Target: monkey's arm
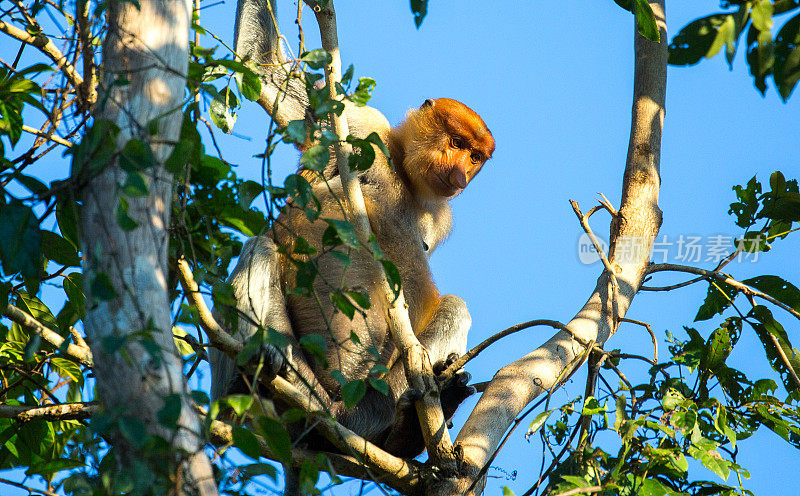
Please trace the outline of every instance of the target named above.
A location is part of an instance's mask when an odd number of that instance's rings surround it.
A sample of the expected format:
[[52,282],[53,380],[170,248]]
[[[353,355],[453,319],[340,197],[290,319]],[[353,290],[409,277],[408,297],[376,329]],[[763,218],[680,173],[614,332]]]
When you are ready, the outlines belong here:
[[[290,121],[304,119],[309,105],[309,100],[302,74],[290,73],[290,65],[287,61],[275,25],[277,18],[276,2],[272,0],[238,0],[236,20],[234,31],[236,55],[241,58],[247,58],[259,65],[258,72],[262,79],[262,90],[259,102],[279,126],[286,126]],[[374,131],[381,133],[388,131],[390,126],[384,115],[376,109],[368,106],[358,107],[345,100],[345,112],[350,132],[353,136],[364,138]]]
[[[290,345],[285,349],[279,349],[272,345],[266,346],[264,369],[267,374],[276,374],[285,370],[290,379],[303,391],[312,388],[324,404],[329,404],[328,396],[313,379],[314,375],[301,353],[294,353],[298,346],[286,309],[283,287],[283,267],[275,244],[268,236],[259,236],[248,239],[243,249],[237,265],[231,274],[229,281],[233,288],[237,305],[225,312],[215,308],[215,314],[221,315],[228,329],[235,329],[232,335],[244,343],[256,333],[259,327],[266,329],[270,327],[285,337]],[[211,349],[210,356],[212,379],[211,397],[215,400],[227,394],[238,374],[234,361],[216,349]],[[297,380],[299,375],[307,381]]]
[[235,50],[237,56],[243,59],[247,58],[258,65],[257,73],[262,77],[262,90],[259,102],[279,126],[284,126],[293,120],[303,119],[309,103],[304,81],[296,74],[292,75],[286,61],[276,28],[277,12],[274,0],[238,0],[234,32]]

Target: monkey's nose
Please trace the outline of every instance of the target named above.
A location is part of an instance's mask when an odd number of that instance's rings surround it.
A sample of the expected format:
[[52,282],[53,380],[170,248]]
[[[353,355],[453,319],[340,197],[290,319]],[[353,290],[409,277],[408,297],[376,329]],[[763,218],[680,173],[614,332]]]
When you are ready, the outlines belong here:
[[449,175],[449,181],[452,186],[460,189],[464,189],[467,185],[466,176],[464,171],[455,166]]

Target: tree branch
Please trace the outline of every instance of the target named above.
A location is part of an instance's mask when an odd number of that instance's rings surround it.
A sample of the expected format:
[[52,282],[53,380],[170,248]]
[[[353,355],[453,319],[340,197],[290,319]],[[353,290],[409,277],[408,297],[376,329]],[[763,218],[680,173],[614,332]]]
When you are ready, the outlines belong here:
[[61,70],[76,90],[80,89],[83,82],[83,78],[68,61],[64,55],[46,35],[42,34],[32,35],[21,29],[0,20],[0,31],[15,39],[33,46],[38,49],[55,63],[57,67]]
[[[411,323],[402,289],[397,296],[384,276],[382,287],[388,306],[388,320],[395,345],[400,352],[408,381],[412,388],[423,393],[422,397],[415,403],[429,455],[434,462],[441,463],[449,459],[453,461],[452,444],[441,407],[438,388],[428,354],[415,335]],[[347,159],[351,151],[350,145],[342,141],[349,133],[348,123],[344,113],[339,116],[331,113],[331,129],[341,140],[334,146],[338,168],[345,194],[346,203],[359,241],[363,247],[368,246],[371,233],[369,219],[359,181],[355,172],[350,170]],[[330,98],[341,101],[343,97],[336,92],[341,80],[341,64],[333,0],[329,0],[324,8],[314,7],[323,47],[331,55],[331,63],[324,69]]]
[[[404,467],[397,467],[383,463],[368,465],[356,457],[335,453],[324,453],[338,474],[351,477],[362,478],[374,478],[375,482],[387,484],[404,494],[418,494],[421,481],[421,465],[413,460]],[[217,446],[231,445],[233,441],[232,434],[232,428],[229,424],[215,420],[211,422],[210,433],[210,442]],[[317,452],[294,447],[291,452],[292,466],[300,467],[305,460],[313,459]],[[256,434],[262,456],[277,461],[281,461],[271,450],[263,438]],[[386,470],[387,466],[400,469],[398,471]]]
[[751,295],[768,301],[786,311],[800,320],[800,312],[769,295],[730,277],[729,275],[720,272],[707,270],[695,267],[672,264],[655,264],[648,267],[648,273],[667,271],[691,273],[699,275],[706,279],[714,279],[725,283],[738,289],[747,295]]
[[[661,224],[661,212],[658,205],[661,134],[665,109],[667,42],[663,0],[650,1],[661,35],[661,43],[653,43],[635,33],[635,67],[631,133],[623,183],[621,206],[612,223],[609,261],[619,285],[616,316],[612,310],[614,305],[610,289],[610,274],[605,270],[588,302],[567,325],[574,335],[561,330],[538,349],[497,372],[458,436],[455,444],[462,449],[461,472],[458,477],[444,478],[434,494],[464,494],[519,412],[537,396],[548,389],[584,348],[574,337],[602,345],[615,331],[614,318],[623,318],[646,273],[650,248]],[[475,492],[480,492],[483,484],[478,484]]]
[[[38,334],[46,341],[57,348],[61,349],[64,345],[65,339],[60,335],[54,331],[46,327],[29,314],[9,303],[2,314],[29,331]],[[89,348],[70,343],[64,351],[69,356],[89,367],[93,366],[92,352]]]
[[38,419],[49,421],[76,420],[88,419],[99,411],[99,404],[95,402],[89,402],[85,403],[66,403],[54,405],[40,406],[14,405],[0,404],[0,418],[8,418],[23,422]]

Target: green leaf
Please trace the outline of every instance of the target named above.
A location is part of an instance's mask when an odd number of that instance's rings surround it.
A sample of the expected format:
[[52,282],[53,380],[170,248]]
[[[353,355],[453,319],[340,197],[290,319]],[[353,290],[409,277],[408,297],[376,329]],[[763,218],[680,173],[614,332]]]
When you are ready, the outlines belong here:
[[281,423],[276,420],[262,415],[258,420],[257,424],[262,435],[267,445],[279,461],[286,463],[291,463],[291,441],[288,433]]
[[353,304],[343,293],[338,291],[330,292],[330,299],[334,304],[336,308],[344,314],[351,320],[354,318],[356,308]]
[[751,12],[752,23],[755,28],[760,31],[768,31],[771,29],[773,22],[772,18],[773,12],[773,3],[769,0],[758,0],[753,6]]
[[706,297],[697,314],[694,321],[700,321],[707,320],[717,314],[720,314],[731,305],[733,298],[738,294],[738,290],[732,286],[720,281],[710,281]]
[[241,183],[238,187],[239,206],[243,209],[249,209],[254,199],[264,191],[264,186],[254,181],[248,180]]
[[352,223],[335,219],[322,219],[335,230],[338,237],[346,246],[357,249],[360,246]]
[[353,380],[348,382],[342,387],[341,392],[342,398],[347,409],[353,408],[363,397],[366,393],[366,383],[362,380]]
[[252,358],[260,353],[264,344],[265,336],[263,329],[259,328],[250,338],[245,344],[242,350],[237,354],[236,359],[237,365],[242,366],[246,365]]
[[313,356],[321,364],[326,365],[326,360],[325,352],[327,349],[327,344],[324,337],[319,334],[312,333],[304,336],[299,340],[301,347]]
[[247,456],[258,461],[261,452],[259,442],[255,435],[248,430],[242,427],[235,427],[232,434],[233,441],[233,445],[240,450]]
[[767,87],[766,82],[766,77],[772,74],[774,63],[774,46],[770,31],[759,31],[751,23],[747,36],[747,61],[750,73],[753,77],[756,88],[764,95]]
[[634,0],[636,23],[638,33],[653,42],[658,43],[660,40],[660,34],[652,9],[647,0]]
[[283,140],[288,143],[295,143],[300,144],[306,141],[308,132],[305,120],[293,120],[288,123],[283,133]]
[[[669,46],[669,55],[668,62],[672,65],[693,65],[697,63],[704,57],[710,57],[709,53],[719,36],[719,28],[732,16],[728,14],[715,14],[710,16],[697,19],[686,25],[673,39]],[[724,40],[721,40],[716,50],[720,49]]]
[[132,198],[141,197],[146,197],[150,192],[143,175],[136,171],[128,171],[127,174],[125,183],[121,186],[121,192],[125,195]]
[[373,377],[367,377],[370,386],[384,395],[387,396],[389,395],[389,389],[388,385],[385,380],[379,378]]
[[742,281],[743,283],[753,287],[765,293],[795,310],[800,312],[800,289],[778,276],[770,275],[762,275]]
[[668,496],[672,492],[666,488],[656,479],[652,478],[649,478],[644,480],[638,494],[641,496]]
[[48,259],[64,266],[80,266],[80,258],[72,244],[54,232],[48,231],[40,231],[41,237],[42,254]]
[[51,329],[58,329],[56,320],[49,308],[40,299],[25,292],[21,292],[17,301],[17,304],[20,308],[28,313],[45,326]]
[[236,79],[243,97],[251,101],[256,101],[260,98],[262,85],[260,77],[251,70],[247,68],[241,72],[241,79]]
[[345,294],[351,298],[359,307],[365,310],[369,309],[371,305],[370,306],[369,296],[365,289],[358,291],[345,291]]
[[157,164],[157,160],[154,155],[149,145],[143,141],[138,139],[131,139],[124,146],[120,153],[119,160],[119,164],[122,169],[127,172],[132,172],[143,171],[153,167]]
[[316,494],[320,492],[316,489],[316,485],[319,478],[319,469],[313,460],[304,460],[302,464],[299,476],[300,494]]
[[180,394],[175,393],[164,396],[164,403],[161,409],[158,411],[157,416],[158,422],[163,426],[173,428],[176,426],[182,410],[182,402]]
[[62,377],[66,377],[70,378],[79,385],[83,385],[84,379],[83,373],[80,368],[80,366],[73,361],[65,358],[53,357],[50,361],[51,365],[58,374]]
[[398,297],[401,290],[401,278],[400,273],[396,266],[391,262],[387,260],[381,260],[385,275],[390,287],[394,294],[395,299]]
[[692,457],[698,460],[708,469],[718,476],[724,481],[726,481],[730,471],[730,462],[724,459],[716,449],[716,443],[707,439],[701,439],[701,442],[694,445],[690,448],[689,452]]
[[120,195],[116,213],[116,217],[119,227],[124,231],[129,232],[137,228],[140,225],[128,215],[129,205],[127,199]]
[[41,265],[40,261],[41,253],[41,236],[38,219],[31,208],[22,204],[6,204],[0,206],[0,237],[3,241],[0,245],[0,260],[2,260],[3,270],[6,275],[20,273],[25,277],[38,277]]
[[537,432],[543,427],[550,416],[556,409],[552,409],[542,412],[536,416],[529,426],[525,434],[525,438],[528,439]]
[[253,396],[249,395],[231,395],[224,398],[224,403],[233,409],[237,416],[241,416],[245,414],[253,404]]
[[419,29],[423,21],[427,14],[428,0],[410,0],[410,5],[413,16],[414,22],[417,29]]
[[254,463],[240,466],[240,468],[248,478],[252,478],[261,475],[265,475],[277,483],[277,470],[275,466],[267,463]]
[[308,64],[311,68],[316,70],[324,68],[331,63],[332,59],[331,55],[326,51],[322,49],[316,49],[305,53],[299,58]]
[[308,149],[300,158],[300,165],[307,169],[315,171],[322,171],[329,162],[330,160],[330,153],[328,147],[318,144],[316,144]]
[[346,385],[347,384],[347,380],[344,376],[340,370],[336,369],[330,372],[330,376],[335,380],[342,386]]
[[725,361],[730,354],[733,348],[733,338],[729,327],[723,326],[713,331],[707,342],[706,351],[705,355],[702,361],[703,368],[710,369],[715,369]]
[[59,231],[63,237],[68,240],[74,247],[79,248],[79,239],[77,233],[78,220],[80,217],[80,211],[82,206],[75,202],[74,198],[68,197],[58,197],[56,208],[56,217]]
[[737,217],[736,224],[740,227],[747,229],[755,223],[759,205],[758,197],[761,193],[762,187],[755,176],[748,181],[746,188],[740,185],[733,186],[733,189],[739,201],[730,204],[729,214],[733,214]]
[[110,279],[106,273],[98,273],[91,284],[91,294],[93,298],[102,301],[109,301],[115,299],[118,295],[118,294],[111,283]]
[[778,33],[775,38],[775,57],[773,78],[780,94],[785,102],[791,95],[800,77],[800,13],[785,23]]
[[770,364],[774,370],[780,374],[786,390],[790,393],[796,394],[800,391],[792,378],[792,372],[800,375],[800,351],[793,347],[788,335],[782,325],[775,320],[770,310],[763,306],[759,305],[752,309],[750,315],[756,318],[759,322],[754,322],[749,319],[747,321],[755,331],[761,341]]
[[[237,119],[237,116],[233,109],[239,107],[238,99],[230,89],[226,87],[220,92],[209,90],[209,93],[212,94],[213,98],[209,106],[209,115],[216,126],[226,133],[230,133]],[[207,90],[214,87],[206,87]]]
[[294,243],[292,247],[292,253],[296,254],[305,255],[314,255],[317,251],[303,236],[298,236],[294,239]]
[[317,107],[314,110],[316,116],[322,118],[323,118],[330,114],[341,115],[344,110],[344,104],[339,101],[328,99],[315,106]]
[[502,491],[503,489],[503,496],[516,496],[514,492],[509,488],[507,486],[503,486]]
[[354,93],[348,97],[356,106],[364,107],[371,98],[372,92],[376,86],[376,82],[374,79],[365,77],[359,79],[359,83],[356,88]]

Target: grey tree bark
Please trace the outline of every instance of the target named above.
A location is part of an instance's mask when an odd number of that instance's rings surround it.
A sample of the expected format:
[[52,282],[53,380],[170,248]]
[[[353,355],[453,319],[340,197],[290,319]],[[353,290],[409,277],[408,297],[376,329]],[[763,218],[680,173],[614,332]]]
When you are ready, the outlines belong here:
[[[103,49],[103,75],[95,121],[108,120],[120,128],[117,149],[121,149],[130,139],[138,139],[151,145],[156,165],[140,171],[148,190],[145,196],[123,197],[122,188],[127,176],[116,156],[82,186],[82,242],[84,257],[84,290],[87,296],[86,332],[91,341],[99,400],[105,410],[118,418],[131,417],[144,423],[147,435],[163,436],[173,447],[174,493],[213,495],[217,492],[198,417],[192,409],[180,358],[174,345],[167,289],[168,231],[173,180],[163,165],[179,135],[182,116],[181,109],[188,63],[189,29],[192,10],[191,2],[184,0],[140,0],[136,2],[108,2],[108,32]],[[112,439],[123,467],[146,458],[134,442],[117,433]],[[176,430],[160,424],[157,417],[168,397],[179,400],[181,408]],[[139,225],[130,231],[121,227],[116,214],[122,200],[127,201],[129,217]],[[109,338],[125,344],[114,352],[108,352]],[[146,348],[147,341],[156,347]]]
[[581,342],[603,344],[616,330],[620,319],[624,316],[640,286],[648,265],[650,250],[661,224],[661,211],[658,206],[660,179],[660,148],[665,108],[667,39],[663,0],[652,0],[651,4],[660,32],[660,43],[651,42],[637,33],[634,44],[635,54],[634,87],[631,132],[623,183],[621,206],[611,226],[611,244],[609,259],[618,287],[616,298],[612,289],[612,277],[607,270],[599,278],[595,289],[585,305],[568,324],[571,333],[562,330],[532,352],[497,371],[456,439],[455,448],[460,455],[459,474],[443,480],[429,495],[462,495],[482,492],[483,483],[476,479],[518,414],[534,399],[554,386],[565,370],[581,363],[578,359],[585,350]]

